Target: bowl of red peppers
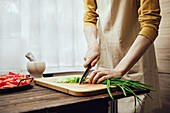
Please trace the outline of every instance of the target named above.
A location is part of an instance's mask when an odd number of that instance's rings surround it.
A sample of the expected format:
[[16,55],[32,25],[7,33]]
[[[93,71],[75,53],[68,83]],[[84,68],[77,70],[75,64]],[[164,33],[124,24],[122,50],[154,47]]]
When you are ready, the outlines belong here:
[[30,84],[33,83],[34,79],[35,78],[28,76],[30,75],[25,75],[21,73],[8,72],[10,73],[2,75],[0,77],[0,93],[9,92],[17,91],[22,90],[29,89],[27,88],[34,87]]

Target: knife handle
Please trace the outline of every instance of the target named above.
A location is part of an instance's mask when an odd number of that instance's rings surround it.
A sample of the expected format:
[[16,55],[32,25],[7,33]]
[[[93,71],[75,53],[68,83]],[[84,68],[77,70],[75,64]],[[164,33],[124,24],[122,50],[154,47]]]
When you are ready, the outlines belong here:
[[89,70],[91,67],[91,63],[89,63],[88,66]]

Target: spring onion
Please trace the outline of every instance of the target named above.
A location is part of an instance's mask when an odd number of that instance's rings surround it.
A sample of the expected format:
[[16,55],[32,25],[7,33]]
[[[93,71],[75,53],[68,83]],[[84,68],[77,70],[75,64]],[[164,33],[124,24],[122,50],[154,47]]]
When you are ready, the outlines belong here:
[[[114,99],[111,93],[110,89],[110,85],[116,86],[120,88],[122,91],[125,97],[126,96],[127,96],[126,92],[132,93],[136,100],[138,101],[139,105],[141,105],[141,101],[142,101],[135,93],[132,89],[138,89],[142,90],[147,89],[151,91],[155,91],[155,90],[150,88],[153,86],[146,84],[144,84],[138,81],[130,80],[125,80],[119,79],[122,77],[116,77],[114,78],[108,79],[101,82],[100,84],[106,84],[107,86],[107,90],[111,98]],[[69,78],[70,77],[62,79],[57,79],[56,82],[71,83],[78,83],[80,81],[81,77],[77,77]],[[82,82],[85,83],[86,83],[87,78]],[[150,95],[148,94],[146,95],[152,99]]]

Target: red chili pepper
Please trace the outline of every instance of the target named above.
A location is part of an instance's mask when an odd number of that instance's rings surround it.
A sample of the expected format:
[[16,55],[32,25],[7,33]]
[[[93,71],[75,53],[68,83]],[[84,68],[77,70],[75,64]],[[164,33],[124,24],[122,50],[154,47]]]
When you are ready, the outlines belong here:
[[9,75],[18,75],[16,73],[10,72],[9,71]]
[[3,76],[2,76],[1,75],[0,80],[6,80],[8,78]]

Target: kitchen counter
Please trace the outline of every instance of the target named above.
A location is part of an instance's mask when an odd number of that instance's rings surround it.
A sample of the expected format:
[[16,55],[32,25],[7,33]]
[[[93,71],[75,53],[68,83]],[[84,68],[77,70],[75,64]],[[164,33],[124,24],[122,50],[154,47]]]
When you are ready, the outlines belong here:
[[[0,94],[0,113],[18,113],[22,112],[33,113],[88,113],[95,113],[93,112],[102,113],[107,113],[108,111],[108,101],[112,100],[111,99],[110,96],[106,93],[107,94],[103,94],[85,97],[77,97],[70,95],[57,91],[43,87],[35,85],[31,88],[23,91],[8,93],[4,94]],[[112,94],[115,99],[116,100],[120,98],[124,98],[124,94],[120,91],[116,91],[118,92],[113,92]],[[137,94],[147,93],[150,91],[146,90],[142,91],[136,90],[133,91]],[[128,93],[128,97],[132,95]]]

